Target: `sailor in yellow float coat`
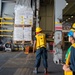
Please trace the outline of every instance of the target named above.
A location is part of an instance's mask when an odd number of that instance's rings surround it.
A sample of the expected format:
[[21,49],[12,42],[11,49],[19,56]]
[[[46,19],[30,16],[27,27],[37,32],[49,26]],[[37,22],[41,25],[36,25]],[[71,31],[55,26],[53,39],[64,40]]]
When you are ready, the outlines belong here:
[[69,47],[72,47],[69,49],[71,49],[68,54],[65,64],[63,65],[64,75],[75,75],[75,40],[73,36],[74,34],[73,30],[72,32],[71,30],[68,34],[69,38],[69,42],[71,42],[73,44]]
[[47,66],[48,68],[47,60],[47,56],[46,43],[46,37],[44,33],[42,33],[42,29],[39,27],[37,27],[36,30],[36,35],[34,40],[33,53],[36,49],[36,57],[35,66],[35,70],[32,72],[37,73],[38,73],[38,68],[40,67],[41,57],[42,55],[43,61],[43,62],[45,73],[47,73]]

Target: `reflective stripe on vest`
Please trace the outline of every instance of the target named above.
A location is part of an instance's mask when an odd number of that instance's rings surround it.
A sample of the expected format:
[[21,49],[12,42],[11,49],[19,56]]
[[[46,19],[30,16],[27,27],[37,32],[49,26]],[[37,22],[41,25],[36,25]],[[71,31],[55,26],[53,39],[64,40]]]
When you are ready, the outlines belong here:
[[74,47],[75,49],[75,43],[73,43],[68,50],[68,51],[66,55],[66,65],[69,65],[70,59],[71,47]]

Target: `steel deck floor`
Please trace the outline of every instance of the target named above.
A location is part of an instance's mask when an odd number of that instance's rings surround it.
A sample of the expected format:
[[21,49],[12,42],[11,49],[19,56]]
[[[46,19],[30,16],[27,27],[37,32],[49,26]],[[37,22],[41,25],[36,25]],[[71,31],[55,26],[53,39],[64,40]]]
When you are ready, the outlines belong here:
[[[35,54],[31,53],[27,55],[24,54],[24,52],[0,52],[0,75],[36,75],[36,74],[33,73],[35,61]],[[63,66],[59,65],[54,64],[52,58],[53,58],[51,53],[48,53],[48,75],[63,75],[63,72],[62,67]],[[37,75],[44,75],[44,69],[41,61],[41,65],[39,69],[39,73]]]

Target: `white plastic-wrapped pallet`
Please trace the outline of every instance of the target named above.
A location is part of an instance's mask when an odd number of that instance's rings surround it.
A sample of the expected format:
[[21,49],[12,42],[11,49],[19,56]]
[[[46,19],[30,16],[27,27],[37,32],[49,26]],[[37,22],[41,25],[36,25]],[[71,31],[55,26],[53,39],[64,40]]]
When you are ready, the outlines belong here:
[[24,6],[22,6],[20,5],[16,7],[15,14],[15,25],[33,25],[33,12],[31,8]]
[[[15,23],[14,28],[14,39],[13,37],[14,41],[20,41],[18,40],[23,41],[31,41],[32,39],[32,26],[30,25],[33,25],[33,12],[31,6],[31,0],[17,0],[14,10],[15,14],[15,18],[14,25]],[[25,27],[29,25],[31,27]],[[28,30],[28,31],[27,32],[27,30]]]
[[24,32],[23,31],[23,27],[14,27],[14,34],[13,32],[14,35],[13,40],[16,41],[23,41],[23,36]]
[[32,39],[32,27],[24,27],[24,40],[27,41],[31,41]]
[[21,27],[14,27],[14,34],[13,32],[14,35],[13,40],[16,41],[23,41],[23,40],[27,41],[31,41],[32,39],[32,27],[23,27],[25,28]]
[[[24,2],[22,6],[21,4],[23,3],[15,5],[15,25],[33,25],[33,11],[30,4],[31,0],[26,0],[25,2],[23,1]],[[22,1],[21,0],[21,2],[22,2]]]

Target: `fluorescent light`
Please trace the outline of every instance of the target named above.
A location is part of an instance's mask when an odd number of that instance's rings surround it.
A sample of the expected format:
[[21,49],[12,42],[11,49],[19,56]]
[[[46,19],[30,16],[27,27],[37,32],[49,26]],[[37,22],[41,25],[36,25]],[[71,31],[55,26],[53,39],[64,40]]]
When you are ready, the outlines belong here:
[[73,18],[73,16],[70,17]]
[[68,21],[68,19],[65,20]]
[[66,7],[68,4],[69,3],[66,3]]
[[69,17],[68,19],[70,19]]

